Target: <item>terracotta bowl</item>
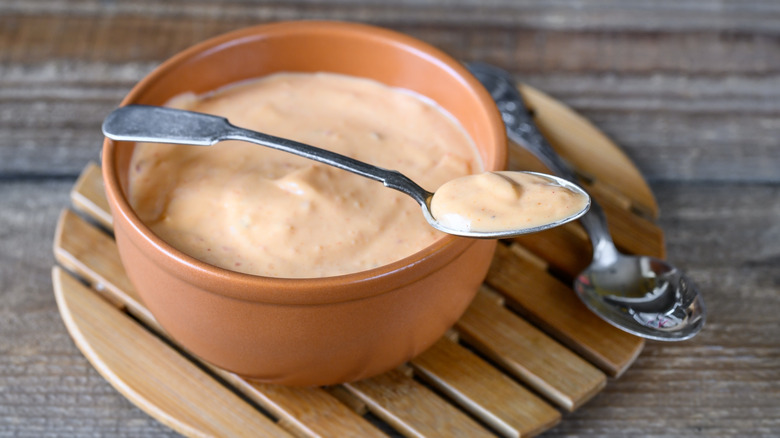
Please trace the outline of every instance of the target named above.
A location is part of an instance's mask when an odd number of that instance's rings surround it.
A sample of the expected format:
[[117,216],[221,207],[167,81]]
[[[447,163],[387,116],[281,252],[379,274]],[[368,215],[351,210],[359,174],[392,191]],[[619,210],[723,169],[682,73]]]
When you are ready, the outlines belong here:
[[[233,272],[201,262],[175,249],[152,233],[133,212],[127,200],[127,174],[134,143],[116,143],[106,138],[103,149],[103,175],[114,220],[116,241],[126,272],[146,305],[165,330],[191,353],[219,367],[259,381],[295,385],[321,385],[358,380],[390,370],[428,348],[452,326],[470,303],[487,271],[496,242],[447,236],[404,260],[363,272],[326,278],[296,279],[262,277]],[[477,145],[486,170],[503,169],[506,159],[506,140],[501,119],[489,95],[459,63],[431,46],[403,34],[359,24],[308,21],[275,23],[244,29],[205,41],[174,56],[138,83],[121,103],[162,105],[172,97],[188,91],[202,93],[238,81],[282,71],[305,72],[327,71],[375,79],[388,85],[413,90],[436,101],[457,118]]]

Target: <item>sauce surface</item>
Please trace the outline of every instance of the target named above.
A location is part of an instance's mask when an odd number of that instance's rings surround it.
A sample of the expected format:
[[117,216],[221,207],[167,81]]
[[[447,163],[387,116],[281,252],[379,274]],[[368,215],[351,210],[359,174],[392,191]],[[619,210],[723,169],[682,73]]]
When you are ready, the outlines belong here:
[[[258,275],[294,278],[331,276],[362,271],[394,262],[417,252],[445,235],[428,225],[414,199],[365,178],[306,159],[250,143],[229,141],[208,147],[159,144],[137,144],[132,160],[130,174],[130,202],[140,217],[159,237],[178,249],[202,261],[231,270]],[[415,95],[368,80],[332,74],[307,74],[285,73],[236,84],[203,96],[185,95],[174,99],[168,106],[227,117],[235,125],[311,144],[386,168],[399,170],[430,191],[451,179],[482,171],[474,145],[460,125],[438,106]]]
[[588,204],[588,198],[565,187],[560,186],[541,176],[525,173],[524,172],[489,172],[457,178],[442,185],[434,194],[430,203],[432,216],[440,223],[448,228],[463,231],[478,231],[489,232],[526,229],[554,223],[580,212]]

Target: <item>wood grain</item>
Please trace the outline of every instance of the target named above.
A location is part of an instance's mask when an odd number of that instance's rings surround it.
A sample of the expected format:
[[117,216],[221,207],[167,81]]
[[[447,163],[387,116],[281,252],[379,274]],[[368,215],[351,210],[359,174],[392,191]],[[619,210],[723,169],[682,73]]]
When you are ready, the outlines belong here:
[[410,362],[416,374],[504,436],[511,437],[532,436],[548,429],[559,422],[561,417],[560,413],[534,394],[488,364],[473,353],[447,339],[442,339],[430,349]]
[[[614,187],[616,192],[628,199],[628,205],[636,204],[638,209],[649,212],[654,218],[657,214],[657,206],[654,196],[642,179],[635,176],[638,172],[635,166],[612,141],[585,119],[559,102],[555,101],[542,92],[526,85],[518,84],[519,89],[528,108],[533,114],[533,118],[545,138],[562,157],[581,173],[592,178],[598,175],[598,181],[608,186]],[[601,158],[594,160],[594,155]]]
[[563,408],[572,411],[582,405],[606,385],[606,376],[589,363],[556,342],[548,336],[525,321],[514,316],[506,309],[496,304],[495,301],[479,293],[456,326],[462,339],[499,364],[527,385]]
[[71,193],[71,202],[75,208],[85,212],[100,224],[108,229],[113,228],[113,221],[106,196],[100,168],[96,163],[90,162],[80,175]]
[[174,52],[208,36],[246,25],[281,19],[328,18],[365,21],[405,31],[433,43],[461,59],[490,61],[515,73],[518,79],[557,98],[585,116],[622,148],[650,182],[659,204],[659,226],[665,233],[668,259],[686,269],[705,293],[710,317],[704,331],[692,341],[676,344],[647,343],[641,356],[621,378],[610,382],[604,390],[545,434],[546,437],[710,436],[714,437],[777,436],[780,429],[780,330],[776,320],[780,307],[780,231],[779,115],[780,73],[780,5],[773,1],[669,0],[650,2],[517,0],[411,1],[391,4],[377,0],[300,0],[265,2],[230,0],[218,3],[173,1],[13,0],[0,3],[0,258],[0,435],[25,437],[60,436],[174,437],[179,435],[132,405],[98,374],[75,347],[59,317],[51,289],[51,245],[60,211],[69,203],[68,194],[84,164],[99,157],[100,122],[137,80]]
[[75,346],[60,318],[52,290],[51,277],[52,254],[51,249],[55,226],[62,207],[69,204],[69,192],[76,179],[54,179],[42,181],[0,181],[0,302],[0,434],[30,437],[50,435],[69,436],[103,435],[156,437],[178,435],[133,405],[114,389],[89,363]]
[[543,328],[561,342],[580,354],[611,376],[617,377],[623,374],[634,361],[644,346],[643,340],[615,328],[588,311],[570,288],[535,266],[534,255],[516,246],[512,248],[499,245],[486,281],[506,297],[508,306]]
[[[66,325],[77,345],[92,364],[117,390],[139,407],[173,429],[189,436],[254,436],[259,435],[282,437],[291,436],[182,356],[169,348],[165,343],[125,316],[112,305],[100,298],[74,278],[55,267],[53,273],[55,295]],[[114,348],[121,344],[123,349]]]
[[[604,390],[575,412],[569,414],[544,437],[605,436],[707,436],[718,437],[773,436],[780,428],[779,383],[780,333],[776,320],[779,307],[777,259],[780,239],[776,218],[780,216],[780,187],[763,184],[732,184],[700,185],[665,183],[652,185],[661,209],[660,225],[668,238],[671,261],[684,267],[705,292],[711,318],[701,335],[688,342],[675,344],[647,343],[641,356],[620,379],[610,381]],[[67,205],[75,179],[55,180],[0,182],[0,237],[4,251],[0,251],[0,379],[3,389],[0,399],[0,432],[22,436],[65,436],[170,437],[178,435],[125,400],[91,366],[73,344],[60,319],[51,291],[51,246],[60,210]],[[733,201],[724,205],[723,196]]]
[[[581,226],[577,223],[570,223],[558,228],[539,233],[528,234],[514,239],[514,241],[532,250],[539,256],[558,271],[572,278],[591,263],[592,253],[589,240]],[[605,198],[598,193],[594,193],[593,197],[599,201],[608,217],[608,226],[618,248],[626,253],[643,254],[664,258],[666,254],[664,237],[660,228],[653,223],[623,209],[614,204],[609,198]]]
[[280,423],[288,429],[303,437],[347,436],[372,437],[382,437],[387,436],[361,416],[366,413],[359,408],[353,411],[354,406],[346,405],[323,388],[296,388],[264,384],[248,381],[231,373],[219,372],[222,377],[278,418]]
[[565,102],[592,121],[625,150],[648,179],[778,181],[780,150],[774,141],[780,130],[777,124],[780,51],[777,5],[757,0],[724,5],[716,1],[663,2],[644,7],[613,1],[596,3],[468,1],[442,7],[437,1],[415,1],[389,7],[377,1],[302,1],[261,3],[232,1],[217,6],[199,2],[110,2],[50,0],[50,1],[0,3],[0,101],[6,110],[0,113],[0,129],[11,133],[0,140],[0,172],[9,175],[39,175],[53,172],[75,176],[85,161],[96,158],[100,121],[144,74],[179,50],[211,36],[248,25],[282,19],[311,18],[359,20],[404,31],[438,46],[460,59],[488,61],[513,71],[523,81]]
[[469,417],[441,399],[428,389],[400,371],[392,371],[376,377],[343,385],[366,404],[371,411],[405,435],[413,437],[489,437],[494,435]]
[[55,257],[60,264],[92,284],[93,288],[100,292],[109,300],[119,306],[127,308],[134,315],[148,325],[160,330],[154,318],[142,302],[138,294],[126,276],[114,240],[104,232],[69,210],[64,210],[61,215],[56,228],[54,243],[54,251]]

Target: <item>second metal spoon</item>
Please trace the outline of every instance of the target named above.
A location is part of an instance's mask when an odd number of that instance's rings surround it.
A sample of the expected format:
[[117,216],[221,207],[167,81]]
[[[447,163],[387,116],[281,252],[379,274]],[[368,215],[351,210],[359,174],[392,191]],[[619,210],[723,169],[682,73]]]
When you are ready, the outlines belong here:
[[[487,231],[464,230],[447,227],[433,217],[430,208],[432,194],[398,171],[385,169],[333,152],[291,140],[234,126],[225,118],[206,114],[163,107],[140,105],[128,105],[113,111],[105,120],[102,127],[104,135],[112,140],[121,141],[168,143],[202,146],[209,146],[224,140],[237,140],[250,142],[287,152],[339,168],[381,182],[387,187],[397,190],[410,196],[421,205],[423,214],[430,225],[445,233],[467,237],[492,239],[507,238],[548,229],[577,219],[587,211],[589,203],[581,210],[560,220],[533,227]],[[564,179],[549,175],[527,172],[549,180],[553,184],[563,187],[589,198],[587,194],[577,185]]]
[[[595,200],[591,200],[591,209],[580,221],[591,239],[594,251],[591,265],[578,275],[574,283],[574,289],[580,298],[592,311],[611,324],[630,333],[650,339],[665,341],[676,341],[690,338],[700,331],[705,321],[705,307],[699,291],[693,282],[677,268],[662,260],[644,255],[635,256],[622,254],[616,249],[607,227],[606,217],[601,207]],[[508,72],[486,64],[473,63],[467,67],[487,89],[495,100],[504,120],[510,138],[540,159],[554,173],[573,182],[577,180],[575,173],[552,148],[535,125],[515,84],[515,80]]]

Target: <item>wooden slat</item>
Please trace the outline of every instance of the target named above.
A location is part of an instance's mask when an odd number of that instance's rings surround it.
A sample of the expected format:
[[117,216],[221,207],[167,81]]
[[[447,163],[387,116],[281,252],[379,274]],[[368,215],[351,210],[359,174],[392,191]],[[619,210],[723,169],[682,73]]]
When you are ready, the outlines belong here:
[[541,327],[560,341],[599,367],[611,376],[620,376],[630,366],[641,351],[644,345],[643,339],[629,334],[610,325],[588,310],[571,288],[565,285],[545,271],[538,268],[538,260],[518,246],[510,247],[499,245],[485,281],[499,291],[506,297],[508,305]]
[[[520,83],[519,88],[540,129],[556,151],[574,167],[588,178],[592,179],[586,186],[591,195],[601,204],[607,216],[609,228],[616,245],[625,252],[650,255],[663,258],[665,254],[662,231],[653,223],[637,213],[653,218],[658,216],[658,208],[654,196],[638,170],[628,158],[614,143],[587,120],[567,107],[532,87]],[[590,243],[579,224],[571,224],[567,227],[545,233],[536,233],[522,236],[515,241],[523,244],[546,260],[557,269],[573,277],[588,264],[591,257],[589,253]],[[538,160],[520,146],[510,142],[510,167],[544,172],[548,171]],[[553,245],[547,237],[552,235]]]
[[561,418],[560,413],[544,401],[463,347],[447,339],[442,339],[424,353],[411,361],[416,374],[503,436],[510,437],[533,436],[557,424]]
[[618,248],[627,253],[650,255],[661,258],[665,257],[664,239],[662,230],[654,223],[616,205],[607,198],[599,197],[598,199],[607,217],[609,230]]
[[[610,185],[609,181],[601,180],[598,176],[591,174],[586,170],[576,168],[577,172],[581,178],[581,184],[597,199],[601,202],[609,202],[626,211],[634,210],[646,217],[653,218],[657,215],[657,211],[652,211],[627,195],[620,188]],[[536,157],[520,145],[510,140],[508,144],[508,168],[512,170],[527,170],[545,173],[550,173],[549,169]],[[593,154],[611,154],[611,145],[601,145],[601,153],[597,151]]]
[[595,367],[524,320],[503,307],[496,305],[494,301],[478,295],[456,325],[462,339],[499,364],[517,377],[526,384],[556,404],[570,411],[575,409],[588,400],[606,385],[606,376]]
[[651,214],[656,217],[658,213],[658,207],[652,192],[631,160],[607,137],[587,120],[564,105],[532,87],[522,84],[517,84],[529,109],[534,112],[534,119],[545,137],[559,154],[571,162],[573,166],[589,175],[598,175],[599,181],[612,187],[624,196],[632,200],[638,208]]
[[[504,306],[506,301],[505,297],[501,294],[492,289],[484,284],[482,284],[479,289],[479,291],[483,298],[490,299],[494,303],[499,306]],[[450,338],[453,342],[457,342],[459,337],[457,331],[451,330],[452,335]]]
[[527,234],[514,238],[513,241],[523,246],[542,260],[546,266],[572,279],[590,264],[592,257],[592,248],[588,237],[583,228],[577,223],[569,223],[561,226],[538,233]]
[[61,215],[55,232],[54,247],[54,254],[57,261],[64,266],[90,282],[94,288],[116,303],[126,306],[131,313],[148,324],[157,325],[153,317],[144,305],[125,273],[113,238],[104,232],[69,210],[64,210]]
[[347,406],[353,411],[362,416],[368,413],[368,408],[365,403],[341,385],[337,385],[335,386],[328,386],[323,388],[324,390]]
[[[573,278],[583,269],[588,266],[592,258],[592,253],[589,238],[579,223],[570,223],[563,226],[537,233],[528,234],[517,237],[514,241],[521,244],[545,260],[549,265]],[[623,252],[630,254],[640,254],[653,256],[661,259],[665,258],[665,248],[662,230],[658,226],[641,217],[607,202],[602,202],[602,206],[608,219],[608,226],[618,248]]]
[[[608,219],[608,226],[616,245],[623,251],[628,253],[649,255],[661,258],[665,258],[665,248],[662,230],[654,223],[641,215],[635,213],[636,204],[599,178],[595,182],[583,185],[603,208]],[[588,265],[591,258],[590,241],[579,223],[571,223],[543,232],[523,235],[515,239],[542,257],[551,265],[573,277],[582,269]],[[538,160],[526,151],[515,145],[509,149],[510,159],[509,168],[517,170],[530,170],[542,172],[549,172]]]
[[364,402],[372,412],[406,436],[415,437],[489,437],[494,435],[463,413],[422,385],[398,370],[394,370],[376,377],[343,385]]
[[613,186],[602,180],[598,176],[588,175],[584,182],[587,186],[587,189],[590,194],[598,199],[600,203],[609,204],[624,211],[637,213],[639,214],[644,213],[644,217],[654,220],[657,213],[648,211],[640,206],[636,208],[636,203],[630,198],[624,194],[620,188]]
[[[57,228],[54,252],[58,261],[98,288],[114,302],[119,304],[161,335],[165,336],[164,331],[145,307],[130,284],[123,269],[114,241],[106,234],[72,212],[64,210]],[[295,388],[281,389],[268,385],[262,385],[247,381],[232,373],[201,363],[225,381],[231,382],[235,388],[273,414],[299,436],[326,436],[336,432],[353,434],[357,436],[375,436],[379,431],[365,420],[322,389],[316,388]],[[168,338],[169,342],[176,344],[175,340]]]
[[140,408],[175,430],[189,436],[267,436],[284,437],[290,435],[231,391],[219,383],[115,307],[59,268],[55,267],[53,273],[55,296],[64,321],[74,341],[96,370],[120,392]]
[[344,436],[367,437],[385,437],[386,435],[359,415],[361,408],[357,408],[358,414],[340,400],[321,388],[303,388],[264,384],[245,380],[233,374],[222,371],[220,375],[246,395],[250,395],[253,400],[257,401],[273,415],[279,418],[279,422],[300,436],[313,437]]
[[89,215],[107,228],[112,228],[113,224],[113,220],[106,197],[100,168],[95,162],[90,162],[77,180],[71,193],[71,201],[76,208],[82,211],[88,212]]

